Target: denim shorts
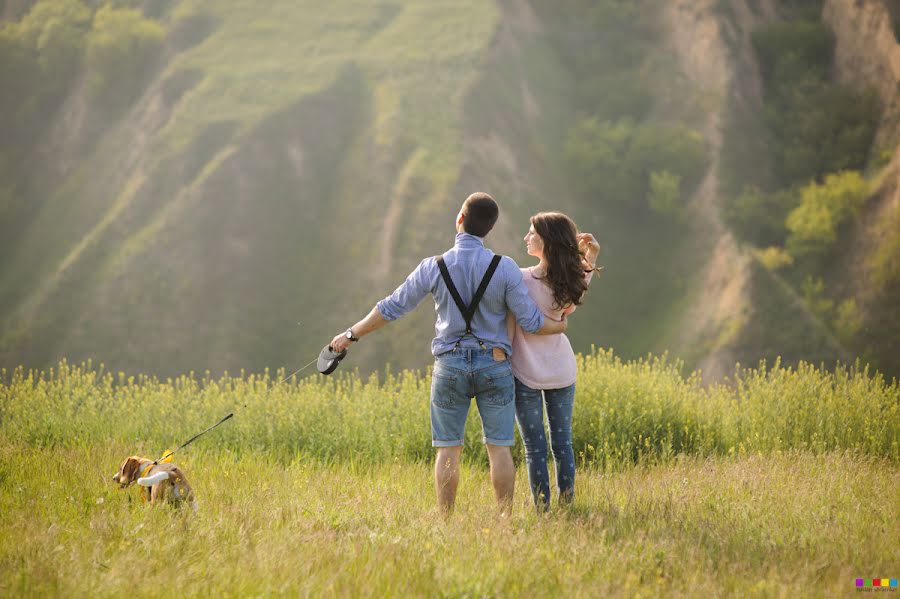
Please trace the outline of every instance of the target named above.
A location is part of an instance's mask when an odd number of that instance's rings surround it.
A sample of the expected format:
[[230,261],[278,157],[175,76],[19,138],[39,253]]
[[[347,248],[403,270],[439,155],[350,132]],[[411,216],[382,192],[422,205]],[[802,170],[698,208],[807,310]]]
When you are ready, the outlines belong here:
[[514,444],[515,400],[515,387],[514,378],[508,361],[494,361],[491,350],[459,348],[436,356],[432,377],[431,399],[430,403],[433,447],[447,447],[463,445],[466,420],[472,397],[475,397],[481,419],[484,443],[499,446],[510,446]]

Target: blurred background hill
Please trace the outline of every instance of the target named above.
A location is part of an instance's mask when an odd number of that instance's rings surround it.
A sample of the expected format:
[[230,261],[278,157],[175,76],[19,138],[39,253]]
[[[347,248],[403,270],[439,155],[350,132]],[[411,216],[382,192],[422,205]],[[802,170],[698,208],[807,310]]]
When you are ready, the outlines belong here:
[[[890,0],[604,0],[392,1],[0,0],[0,366],[49,366],[61,359],[102,361],[110,369],[160,374],[299,366],[397,286],[422,257],[443,252],[454,241],[453,219],[467,193],[483,189],[498,198],[503,212],[487,246],[529,265],[522,240],[530,213],[562,209],[600,240],[606,270],[570,323],[569,336],[578,352],[603,345],[626,357],[668,351],[714,380],[761,359],[833,363],[861,358],[891,376],[900,372],[900,5]],[[354,348],[354,364],[365,370],[426,366],[434,313],[427,299],[413,314]]]

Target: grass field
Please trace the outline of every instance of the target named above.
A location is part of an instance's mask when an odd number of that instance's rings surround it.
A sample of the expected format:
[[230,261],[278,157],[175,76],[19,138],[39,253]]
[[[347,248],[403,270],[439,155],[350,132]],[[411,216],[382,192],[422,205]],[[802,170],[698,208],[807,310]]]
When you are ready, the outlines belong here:
[[429,464],[403,462],[373,466],[298,460],[284,465],[257,451],[236,458],[229,452],[191,449],[178,458],[200,498],[197,515],[166,508],[154,510],[138,502],[136,490],[117,491],[109,478],[130,447],[120,445],[38,450],[5,443],[0,450],[2,489],[0,496],[0,593],[6,596],[154,596],[175,591],[180,596],[336,595],[343,596],[654,596],[659,595],[836,596],[851,592],[855,577],[896,576],[900,563],[899,472],[894,464],[849,453],[814,455],[803,452],[715,459],[684,458],[665,466],[637,467],[605,475],[594,469],[580,471],[574,506],[538,518],[527,504],[524,470],[520,468],[515,511],[508,520],[495,517],[486,469],[476,465],[463,469],[458,509],[447,523],[434,510]]
[[[531,508],[523,467],[519,467],[513,516],[496,515],[475,414],[471,419],[456,513],[445,522],[434,509],[427,413],[428,374],[410,372],[362,381],[352,374],[273,387],[270,375],[166,380],[132,379],[91,367],[62,364],[51,373],[3,373],[0,406],[0,596],[148,596],[174,592],[182,596],[336,595],[341,596],[794,596],[837,596],[855,591],[854,578],[896,577],[900,566],[900,472],[898,456],[900,389],[865,371],[767,368],[744,371],[727,386],[705,387],[680,375],[678,365],[655,359],[623,363],[607,352],[581,358],[574,439],[580,463],[574,505],[538,517]],[[199,512],[141,505],[135,489],[118,490],[109,479],[127,454],[156,455],[216,421],[231,408],[237,416],[176,456],[199,498]]]

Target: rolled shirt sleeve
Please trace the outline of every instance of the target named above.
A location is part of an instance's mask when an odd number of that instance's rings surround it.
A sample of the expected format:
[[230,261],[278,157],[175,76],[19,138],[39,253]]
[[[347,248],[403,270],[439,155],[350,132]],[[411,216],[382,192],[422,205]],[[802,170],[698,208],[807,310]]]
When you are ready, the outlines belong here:
[[528,333],[535,333],[544,325],[544,315],[530,296],[527,287],[524,282],[522,274],[518,267],[512,259],[505,257],[502,261],[507,284],[506,291],[506,302],[516,321],[523,330]]
[[432,291],[433,281],[433,269],[434,257],[423,259],[401,285],[389,296],[380,301],[376,305],[383,318],[387,321],[394,321],[412,310]]

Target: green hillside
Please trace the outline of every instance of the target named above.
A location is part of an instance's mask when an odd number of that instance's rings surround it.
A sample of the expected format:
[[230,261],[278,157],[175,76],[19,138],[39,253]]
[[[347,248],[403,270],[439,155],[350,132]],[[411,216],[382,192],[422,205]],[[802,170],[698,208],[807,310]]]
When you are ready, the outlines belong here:
[[[12,91],[3,98],[1,126],[10,133],[0,143],[0,364],[38,366],[90,358],[114,368],[159,374],[299,366],[395,287],[422,257],[443,251],[453,240],[452,219],[468,192],[485,189],[501,202],[502,218],[487,244],[529,265],[521,240],[531,214],[542,209],[563,209],[600,239],[606,271],[574,318],[569,336],[578,350],[608,345],[627,357],[669,350],[715,376],[760,358],[833,362],[860,354],[888,373],[900,372],[888,333],[867,323],[891,322],[898,251],[885,215],[869,217],[886,229],[888,244],[858,249],[884,283],[869,300],[854,293],[868,283],[801,258],[785,224],[805,188],[844,168],[861,170],[868,190],[892,189],[893,175],[877,166],[894,138],[883,124],[886,105],[861,86],[849,87],[832,76],[833,54],[803,63],[803,48],[834,44],[820,3],[795,3],[773,16],[742,19],[752,3],[730,0],[704,7],[658,0],[443,2],[314,2],[8,0],[0,3],[0,84]],[[804,109],[802,93],[782,94],[779,82],[803,81],[832,100],[804,131],[819,131],[830,119],[851,133],[827,142],[837,153],[811,169],[801,160],[775,160],[795,170],[773,173],[767,134]],[[353,364],[365,370],[426,365],[434,315],[427,300],[417,311],[354,349]],[[696,60],[680,39],[691,27],[721,31],[707,40],[734,77],[712,86],[709,61]],[[742,51],[763,76],[761,105],[735,106],[747,68]],[[856,246],[850,226],[869,215],[869,202],[847,213],[828,252]],[[823,142],[820,135],[794,136],[803,147],[778,150],[796,155]],[[772,267],[780,255],[798,254],[790,270]],[[715,119],[726,120],[724,142],[717,137]]]

